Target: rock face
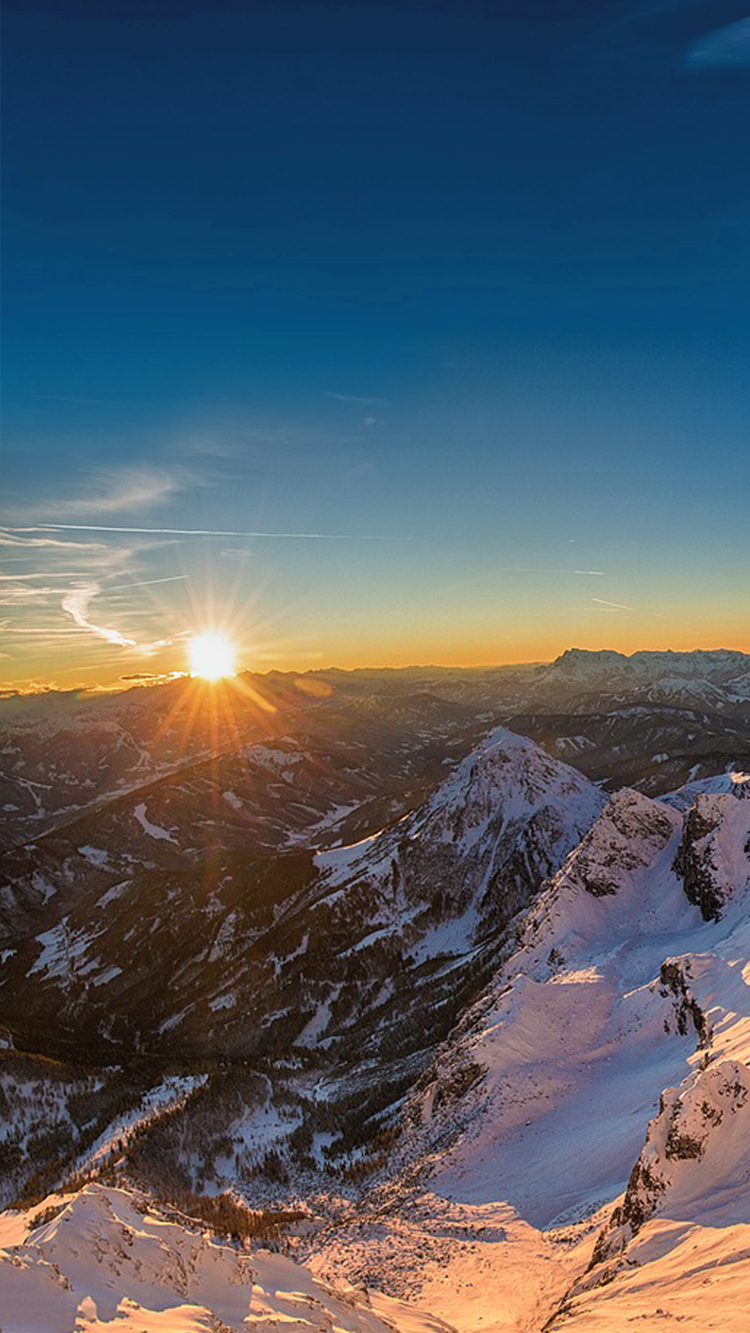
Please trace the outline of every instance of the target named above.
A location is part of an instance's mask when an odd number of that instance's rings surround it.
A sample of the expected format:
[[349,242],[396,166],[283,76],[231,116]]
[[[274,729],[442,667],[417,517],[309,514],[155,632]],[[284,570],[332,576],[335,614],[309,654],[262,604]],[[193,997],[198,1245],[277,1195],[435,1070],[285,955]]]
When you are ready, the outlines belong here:
[[740,803],[731,795],[703,793],[698,796],[694,804],[685,814],[683,835],[675,862],[675,871],[683,881],[686,895],[690,901],[699,907],[705,920],[718,920],[730,898],[742,892],[750,881],[750,804],[743,799]]
[[634,930],[644,902],[650,897],[649,885],[660,866],[669,874],[670,852],[682,824],[676,811],[635,791],[625,788],[611,797],[600,816],[554,877],[543,888],[522,919],[519,930],[518,968],[539,979],[566,970],[569,959],[580,954],[585,939],[591,947],[600,933],[604,949],[610,929],[610,907],[623,922],[629,917]]

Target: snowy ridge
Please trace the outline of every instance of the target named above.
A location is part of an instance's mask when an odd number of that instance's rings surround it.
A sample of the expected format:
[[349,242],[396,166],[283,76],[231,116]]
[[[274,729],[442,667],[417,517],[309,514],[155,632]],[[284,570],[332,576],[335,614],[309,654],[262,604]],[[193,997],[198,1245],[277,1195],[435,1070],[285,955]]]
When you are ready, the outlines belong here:
[[[360,875],[382,880],[397,862],[406,904],[415,902],[425,889],[432,898],[438,881],[446,913],[450,916],[469,909],[475,920],[485,912],[491,915],[493,882],[501,880],[506,897],[514,886],[533,885],[558,866],[597,817],[607,798],[572,768],[552,758],[529,740],[501,727],[496,729],[446,778],[420,809],[380,834],[352,845],[317,854],[314,861],[326,873],[332,889]],[[520,895],[513,909],[523,902]]]
[[662,798],[665,802],[681,810],[688,809],[701,794],[729,794],[741,799],[750,799],[750,773],[731,769],[725,773],[712,777],[688,782],[675,792],[666,794]]
[[661,1096],[659,1113],[649,1125],[645,1146],[630,1176],[624,1202],[614,1211],[609,1227],[600,1239],[594,1258],[595,1265],[623,1248],[658,1209],[682,1220],[699,1218],[708,1225],[744,1221],[747,1214],[746,1186],[750,1169],[750,1071],[742,1062],[722,1060],[697,1071],[678,1088],[667,1088]]
[[612,947],[619,948],[618,931],[630,927],[634,933],[663,929],[667,921],[684,915],[686,908],[671,871],[681,829],[681,821],[669,808],[638,793],[625,790],[613,795],[599,819],[555,876],[542,891],[525,919],[518,951],[508,966],[536,975],[565,974],[567,963],[600,949],[606,954]]
[[429,800],[409,831],[411,838],[429,834],[434,840],[460,844],[463,851],[469,851],[501,813],[503,829],[519,818],[527,818],[555,802],[564,800],[574,818],[579,813],[585,821],[597,814],[603,800],[575,770],[551,758],[526,738],[501,727],[495,729],[456,769]]
[[539,667],[534,674],[534,688],[540,696],[559,692],[576,711],[589,706],[592,700],[606,698],[608,708],[629,698],[673,707],[710,709],[731,714],[745,707],[750,699],[750,656],[738,651],[728,650],[675,652],[671,651],[638,651],[629,656],[612,650],[590,651],[573,648],[563,653],[551,664]]

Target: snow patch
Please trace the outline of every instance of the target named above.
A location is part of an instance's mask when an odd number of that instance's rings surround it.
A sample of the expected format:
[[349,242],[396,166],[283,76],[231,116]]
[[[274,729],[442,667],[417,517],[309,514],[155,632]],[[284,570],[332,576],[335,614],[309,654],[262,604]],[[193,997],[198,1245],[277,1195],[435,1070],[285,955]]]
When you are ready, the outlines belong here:
[[146,805],[144,801],[135,807],[134,814],[146,834],[155,839],[164,841],[168,841],[176,845],[177,841],[173,835],[167,830],[150,822],[147,817],[146,812]]

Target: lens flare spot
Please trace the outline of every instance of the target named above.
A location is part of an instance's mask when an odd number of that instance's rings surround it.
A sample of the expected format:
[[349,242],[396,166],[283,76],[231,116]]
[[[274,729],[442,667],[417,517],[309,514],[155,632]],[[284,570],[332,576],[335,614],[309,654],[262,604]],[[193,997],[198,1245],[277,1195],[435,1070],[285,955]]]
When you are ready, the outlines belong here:
[[188,650],[191,675],[210,681],[215,681],[224,677],[235,675],[235,648],[225,634],[214,631],[206,631],[196,636],[190,641]]

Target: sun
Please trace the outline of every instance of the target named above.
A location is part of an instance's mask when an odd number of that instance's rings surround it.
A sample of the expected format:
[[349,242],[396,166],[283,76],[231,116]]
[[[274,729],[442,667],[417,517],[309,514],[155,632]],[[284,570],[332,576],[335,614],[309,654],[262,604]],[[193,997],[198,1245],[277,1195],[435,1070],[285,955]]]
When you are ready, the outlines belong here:
[[227,676],[235,675],[235,650],[227,636],[218,631],[205,631],[190,640],[189,649],[190,674],[208,681],[215,681]]

